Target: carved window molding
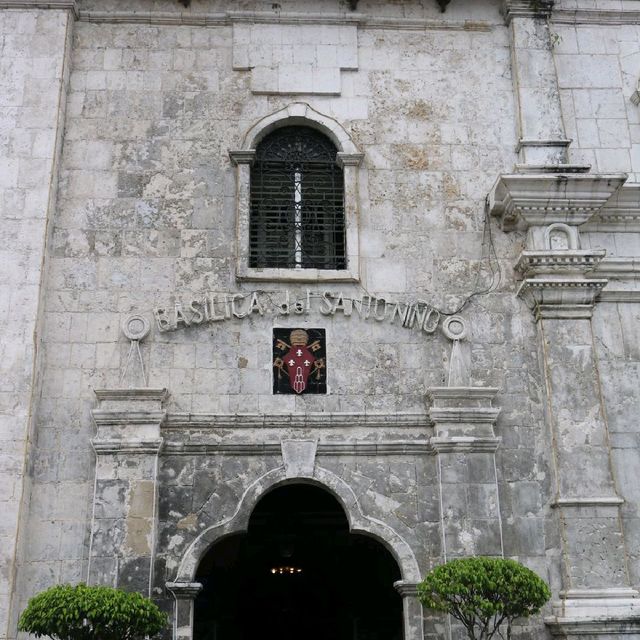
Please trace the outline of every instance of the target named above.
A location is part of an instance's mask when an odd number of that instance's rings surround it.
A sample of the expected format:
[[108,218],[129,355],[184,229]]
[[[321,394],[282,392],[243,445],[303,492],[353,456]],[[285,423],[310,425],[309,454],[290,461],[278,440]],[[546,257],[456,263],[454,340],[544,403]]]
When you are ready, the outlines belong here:
[[[245,134],[242,149],[229,151],[230,157],[236,167],[237,228],[236,233],[236,276],[238,280],[257,281],[322,282],[341,281],[359,281],[359,199],[358,176],[363,155],[358,151],[345,130],[334,120],[316,111],[304,103],[295,103],[262,119]],[[256,148],[264,138],[279,127],[299,126],[310,127],[327,136],[337,149],[337,162],[342,170],[344,189],[344,267],[339,269],[270,267],[262,268],[251,266],[251,175],[256,156]]]

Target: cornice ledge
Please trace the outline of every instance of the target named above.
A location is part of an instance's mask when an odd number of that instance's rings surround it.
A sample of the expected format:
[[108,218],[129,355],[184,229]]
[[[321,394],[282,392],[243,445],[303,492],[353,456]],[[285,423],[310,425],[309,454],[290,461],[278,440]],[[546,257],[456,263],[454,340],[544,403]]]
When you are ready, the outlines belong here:
[[613,588],[573,589],[559,592],[560,599],[552,604],[553,615],[545,619],[545,623],[550,629],[552,635],[564,637],[571,635],[590,635],[628,634],[636,637],[640,629],[640,600],[638,591],[630,587],[611,587]]
[[195,428],[201,429],[230,428],[264,428],[327,427],[331,428],[344,427],[391,427],[424,428],[430,425],[428,415],[420,413],[388,413],[372,414],[364,413],[318,412],[303,414],[247,414],[179,413],[169,414],[163,426],[164,429]]
[[554,501],[551,505],[552,508],[571,507],[575,508],[588,507],[608,507],[610,506],[617,507],[625,503],[624,499],[617,496],[605,496],[603,497],[577,497],[559,498]]
[[493,400],[500,390],[496,387],[430,387],[427,391],[427,396],[431,401],[444,400],[458,400],[462,399],[473,400]]
[[444,22],[436,20],[415,18],[405,18],[386,16],[372,16],[355,12],[333,13],[315,13],[256,11],[201,12],[189,11],[141,11],[131,10],[107,11],[81,10],[78,17],[80,21],[98,23],[121,23],[163,25],[208,26],[223,26],[246,23],[257,24],[276,24],[299,25],[305,24],[328,25],[355,25],[373,29],[377,28],[399,30],[430,30],[490,32],[495,26],[490,22],[467,20]]
[[429,412],[431,419],[434,423],[464,423],[495,424],[501,412],[501,408],[487,407],[432,407]]
[[0,10],[5,9],[43,9],[66,10],[71,10],[75,18],[79,18],[79,13],[76,0],[0,0]]
[[446,453],[486,452],[493,453],[497,450],[501,442],[501,437],[474,437],[459,436],[455,437],[433,437],[430,442],[433,449],[437,454]]
[[[430,455],[434,452],[428,440],[415,440],[417,441],[387,442],[344,442],[318,443],[317,450],[317,456],[359,456],[392,455]],[[257,443],[253,442],[225,444],[223,443],[191,442],[166,442],[162,451],[166,455],[204,455],[263,456],[270,455],[281,456],[281,443]]]
[[640,303],[640,290],[609,289],[609,286],[600,293],[598,298],[599,302],[616,303]]
[[[533,293],[538,292],[542,293],[549,292],[576,292],[585,297],[585,300],[589,300],[591,296],[596,295],[607,285],[608,281],[604,279],[555,278],[534,278],[524,280],[519,288],[518,295],[522,295],[529,292]],[[563,300],[557,299],[558,304],[562,304]]]
[[627,179],[627,174],[504,174],[499,177],[487,197],[487,205],[492,216],[499,218],[503,230],[526,230],[532,226],[544,226],[554,223],[563,223],[575,226],[584,224],[600,211],[607,201],[617,192]]
[[163,443],[163,439],[133,440],[107,439],[100,439],[96,438],[91,441],[93,447],[96,455],[121,454],[158,454],[162,448]]
[[114,410],[93,409],[92,415],[96,425],[101,426],[132,425],[140,425],[159,424],[163,423],[166,417],[166,412],[162,411]]
[[604,616],[590,619],[579,617],[554,617],[545,619],[545,623],[549,628],[552,636],[558,636],[562,638],[584,635],[591,637],[608,636],[612,634],[637,637],[636,634],[640,633],[640,614],[634,612],[633,615],[619,617],[615,616]]
[[545,19],[550,16],[554,5],[554,0],[504,0],[501,10],[505,20],[506,24],[510,24],[514,17],[524,17]]
[[541,275],[558,275],[562,276],[583,275],[596,269],[606,254],[606,250],[547,250],[523,251],[516,265],[515,269],[526,277]]
[[158,401],[163,402],[168,397],[168,392],[166,388],[143,388],[128,388],[106,389],[94,389],[94,393],[99,401],[111,401],[109,400],[122,401],[138,400],[147,401]]
[[637,25],[640,21],[640,11],[636,10],[617,10],[613,9],[609,10],[599,9],[558,9],[554,11],[551,19],[554,24],[567,24],[574,25],[578,24],[595,25],[621,25],[630,24]]
[[640,258],[636,257],[607,257],[597,264],[592,272],[594,276],[604,278],[620,280],[622,279],[629,280],[640,279]]

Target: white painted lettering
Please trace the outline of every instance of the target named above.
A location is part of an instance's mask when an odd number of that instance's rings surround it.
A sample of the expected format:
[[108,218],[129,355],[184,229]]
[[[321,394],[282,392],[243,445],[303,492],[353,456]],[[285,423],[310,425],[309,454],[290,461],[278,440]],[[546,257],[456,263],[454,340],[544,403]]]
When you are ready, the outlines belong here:
[[333,312],[332,294],[326,291],[322,293],[320,309],[319,310],[321,314],[326,315],[331,315]]

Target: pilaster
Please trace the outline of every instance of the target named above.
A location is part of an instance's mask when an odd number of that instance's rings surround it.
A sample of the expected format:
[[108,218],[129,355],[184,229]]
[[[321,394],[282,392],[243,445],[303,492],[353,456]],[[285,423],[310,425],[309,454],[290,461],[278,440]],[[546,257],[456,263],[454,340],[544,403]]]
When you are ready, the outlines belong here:
[[518,171],[538,170],[542,167],[567,165],[567,152],[571,141],[566,138],[562,116],[559,90],[553,55],[553,45],[548,22],[554,4],[554,0],[504,0],[502,11],[510,33],[514,90],[518,111],[519,141],[517,151],[519,158]]
[[6,317],[0,336],[0,470],[2,525],[0,529],[0,638],[15,637],[17,610],[24,592],[18,585],[18,567],[24,557],[29,533],[29,504],[32,488],[29,468],[32,464],[31,451],[41,389],[41,340],[43,325],[47,250],[57,194],[60,154],[64,128],[66,97],[69,80],[71,46],[74,22],[73,3],[66,0],[43,2],[1,0],[0,5],[1,76],[0,107],[0,222],[2,249],[0,260],[0,305]]
[[422,605],[418,598],[418,591],[417,584],[405,581],[398,581],[394,583],[395,590],[401,595],[403,602],[403,622],[404,636],[405,640],[421,640],[424,638],[423,617],[423,610]]
[[197,596],[203,588],[203,584],[196,582],[166,582],[166,589],[173,595],[174,599],[173,632],[172,640],[192,640],[193,634],[194,610],[194,602]]
[[536,319],[546,386],[547,413],[555,471],[555,496],[552,506],[558,518],[562,541],[563,585],[547,623],[554,635],[567,638],[582,635],[628,634],[636,638],[640,628],[639,594],[630,587],[620,511],[622,499],[618,496],[611,468],[609,438],[602,398],[591,321],[592,312],[598,296],[607,283],[607,279],[589,277],[604,257],[604,251],[583,250],[580,243],[580,226],[589,222],[621,187],[627,176],[549,175],[500,177],[489,198],[490,211],[500,219],[503,229],[519,229],[527,232],[525,246],[515,266],[523,278],[517,294],[527,301]]
[[157,524],[158,478],[158,457],[162,444],[160,428],[166,416],[163,406],[167,394],[166,389],[139,388],[95,390],[99,406],[92,412],[97,429],[96,436],[92,442],[96,455],[95,487],[89,558],[89,582],[123,587],[151,595]]
[[494,388],[464,387],[440,387],[428,389],[428,397],[431,403],[429,414],[436,430],[430,442],[437,456],[438,473],[441,501],[441,519],[445,559],[475,555],[501,556],[503,552],[502,536],[495,459],[495,452],[500,442],[493,429],[501,409],[493,407],[493,400],[498,390]]

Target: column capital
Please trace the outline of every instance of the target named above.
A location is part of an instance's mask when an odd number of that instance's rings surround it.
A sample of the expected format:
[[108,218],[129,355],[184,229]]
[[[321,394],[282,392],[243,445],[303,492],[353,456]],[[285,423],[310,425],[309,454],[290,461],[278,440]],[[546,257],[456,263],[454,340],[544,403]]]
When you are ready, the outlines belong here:
[[393,583],[393,585],[397,592],[403,597],[418,597],[418,583],[409,582],[407,581],[400,580]]
[[490,450],[495,451],[496,440],[493,428],[502,409],[493,406],[493,400],[498,392],[498,388],[482,387],[435,387],[427,390],[427,398],[432,402],[428,412],[435,428],[435,436],[430,440],[435,451],[472,450],[476,447],[487,451],[486,445],[490,442]]
[[173,594],[177,600],[191,600],[195,599],[202,589],[203,585],[197,582],[168,582],[164,584],[168,592]]
[[506,23],[509,24],[516,17],[538,18],[545,19],[551,15],[555,0],[503,0],[502,11]]
[[524,299],[533,310],[536,320],[545,319],[591,319],[593,312],[593,307],[598,296],[609,281],[603,279],[580,279],[560,278],[552,279],[532,278],[523,280],[518,291],[518,296]]
[[252,149],[248,149],[244,150],[229,150],[229,156],[232,161],[236,166],[244,164],[253,165],[256,157],[256,151]]
[[351,166],[357,167],[361,164],[364,157],[364,153],[354,153],[338,152],[337,154],[336,161],[340,167]]
[[97,428],[96,437],[93,443],[96,453],[131,453],[135,452],[144,453],[157,452],[161,445],[160,428],[166,417],[164,406],[168,393],[165,388],[139,388],[135,389],[104,389],[94,390],[99,405],[91,412]]

